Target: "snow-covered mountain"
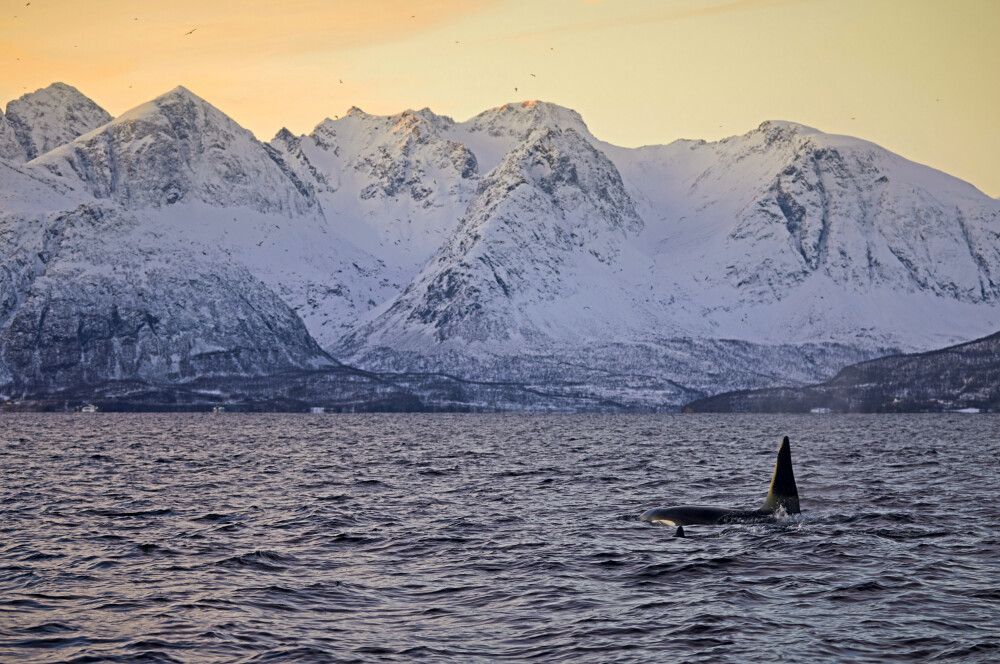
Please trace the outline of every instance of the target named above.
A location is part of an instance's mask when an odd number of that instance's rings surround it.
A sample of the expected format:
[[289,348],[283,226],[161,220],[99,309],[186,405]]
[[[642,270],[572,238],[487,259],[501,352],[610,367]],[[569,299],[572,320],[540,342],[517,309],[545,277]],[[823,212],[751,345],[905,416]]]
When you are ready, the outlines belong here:
[[25,164],[26,170],[69,192],[81,201],[116,203],[140,220],[131,233],[150,236],[162,244],[183,245],[188,251],[244,266],[273,289],[310,324],[314,337],[327,342],[338,337],[351,321],[397,288],[396,271],[330,229],[315,195],[315,185],[299,178],[275,149],[263,143],[216,108],[181,86]]
[[337,364],[320,348],[290,306],[249,272],[245,265],[212,248],[193,246],[161,229],[148,228],[148,218],[120,206],[92,199],[59,181],[53,182],[45,169],[0,163],[0,344],[0,393],[46,394],[119,380],[182,381],[210,375],[258,376],[291,369],[313,369]]
[[103,109],[72,86],[61,83],[55,83],[47,87],[25,95],[8,103],[5,114],[0,112],[0,159],[16,163],[28,161],[93,129],[111,120],[111,116]]
[[[842,365],[898,349],[918,350],[983,334],[1000,324],[1000,218],[997,204],[970,185],[854,138],[828,135],[793,123],[769,122],[748,134],[715,143],[689,141],[632,150],[602,144],[584,131],[566,130],[588,141],[593,150],[564,151],[564,169],[579,173],[604,160],[624,185],[624,194],[604,185],[599,196],[611,206],[579,223],[558,214],[560,192],[543,186],[527,196],[523,180],[509,179],[485,213],[475,199],[466,213],[486,217],[470,223],[468,218],[401,295],[334,349],[337,356],[366,367],[393,370],[433,366],[463,375],[500,380],[511,376],[543,383],[562,365],[559,375],[574,382],[603,371],[607,387],[648,372],[703,394],[717,392],[721,385],[762,386],[784,372],[794,382],[832,375]],[[604,269],[595,263],[567,273],[560,242],[531,224],[540,217],[566,233],[600,233],[604,222],[632,209],[640,220],[630,234],[596,242],[618,254]],[[483,180],[482,196],[530,141],[515,139],[507,158]],[[517,247],[499,257],[464,256],[454,249],[491,245]],[[486,134],[497,137],[519,136],[520,114],[507,133],[493,126]],[[527,275],[514,294],[503,288],[507,275]],[[577,119],[568,112],[551,116],[572,128]],[[463,319],[488,321],[487,326],[457,325]],[[753,361],[769,352],[769,366]]]
[[877,343],[909,349],[928,348],[990,331],[1000,288],[1000,225],[996,203],[970,185],[858,139],[829,135],[792,123],[768,122],[746,135],[712,143],[687,141],[635,151],[614,150],[613,157],[641,200],[640,213],[650,220],[643,243],[651,247],[662,277],[673,282],[672,288],[697,300],[716,335],[792,341],[869,339]]
[[0,384],[10,383],[11,390],[53,392],[82,384],[138,378],[154,381],[177,381],[217,374],[255,376],[292,368],[314,368],[334,364],[316,344],[301,321],[284,302],[240,265],[210,260],[183,250],[134,243],[127,235],[135,221],[113,209],[83,206],[44,221],[31,221],[18,228],[5,227],[5,239],[14,236],[17,244],[0,248],[6,260],[0,283],[5,299],[0,304]]
[[[665,407],[724,390],[818,382],[848,364],[897,350],[923,350],[980,336],[1000,327],[1000,204],[969,185],[859,139],[830,135],[791,122],[767,122],[749,133],[715,142],[686,141],[629,150],[594,138],[577,112],[544,102],[507,104],[460,123],[425,109],[378,117],[354,108],[299,137],[284,129],[267,145],[192,92],[179,87],[112,120],[80,111],[97,105],[66,93],[62,105],[37,102],[33,134],[44,152],[27,159],[8,113],[0,123],[1,160],[0,179],[0,384],[42,391],[99,380],[196,381],[223,374],[248,376],[334,365],[330,356],[365,369],[407,374],[406,394],[427,390],[436,404],[471,398],[524,407],[529,393],[547,408],[559,403]],[[445,372],[457,383],[430,388],[424,377]]]

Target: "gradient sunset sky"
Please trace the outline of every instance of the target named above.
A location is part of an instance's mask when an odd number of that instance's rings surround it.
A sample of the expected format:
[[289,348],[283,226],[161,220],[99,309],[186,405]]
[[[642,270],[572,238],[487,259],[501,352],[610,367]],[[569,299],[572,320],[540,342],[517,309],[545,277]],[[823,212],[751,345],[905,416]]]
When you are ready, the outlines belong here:
[[856,135],[972,182],[992,196],[1000,195],[1000,0],[284,0],[149,0],[0,0],[0,99],[2,103],[55,81],[71,83],[115,115],[183,83],[267,141],[283,125],[300,134],[353,105],[376,114],[426,106],[460,120],[506,102],[540,98],[579,110],[596,136],[628,147],[687,138],[715,139],[745,132],[767,119],[794,120],[829,132]]

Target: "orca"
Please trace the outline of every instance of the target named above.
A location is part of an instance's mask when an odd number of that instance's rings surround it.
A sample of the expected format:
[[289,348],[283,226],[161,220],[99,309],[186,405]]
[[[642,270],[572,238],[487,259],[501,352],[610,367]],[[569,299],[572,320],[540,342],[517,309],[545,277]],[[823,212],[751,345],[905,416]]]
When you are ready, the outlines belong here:
[[684,525],[711,525],[737,522],[758,521],[773,518],[778,511],[782,510],[787,514],[798,514],[800,510],[798,494],[792,467],[789,437],[785,436],[780,445],[768,493],[761,508],[754,510],[745,510],[706,506],[683,506],[654,508],[643,513],[640,519],[649,523],[676,527],[675,536],[684,537]]

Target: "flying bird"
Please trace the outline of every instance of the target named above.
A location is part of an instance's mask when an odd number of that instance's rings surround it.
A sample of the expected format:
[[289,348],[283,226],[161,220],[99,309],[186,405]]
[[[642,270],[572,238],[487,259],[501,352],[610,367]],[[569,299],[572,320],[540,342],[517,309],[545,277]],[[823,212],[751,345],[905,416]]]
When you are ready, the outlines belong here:
[[186,33],[185,32],[185,36],[188,36],[194,33],[197,29],[198,28],[194,28],[192,29]]
[[537,76],[533,73],[528,74],[532,77],[536,77]]

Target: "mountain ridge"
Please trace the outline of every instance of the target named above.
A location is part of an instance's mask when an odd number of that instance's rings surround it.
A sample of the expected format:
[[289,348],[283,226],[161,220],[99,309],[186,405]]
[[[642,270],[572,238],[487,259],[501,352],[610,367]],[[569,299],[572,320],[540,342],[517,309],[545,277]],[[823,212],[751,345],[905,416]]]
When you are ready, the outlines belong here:
[[697,400],[684,406],[686,412],[812,412],[816,413],[843,412],[920,412],[937,411],[995,412],[1000,409],[1000,332],[964,343],[922,353],[891,355],[848,366],[824,383],[797,388],[773,388],[750,391],[729,392]]
[[[1000,204],[966,183],[893,154],[874,144],[785,121],[767,121],[745,134],[713,142],[684,140],[638,148],[615,147],[593,136],[577,111],[546,102],[507,103],[458,122],[425,108],[379,117],[354,108],[299,137],[283,129],[267,144],[187,88],[178,87],[22,164],[10,160],[0,176],[0,236],[14,239],[0,248],[8,265],[31,265],[32,224],[50,224],[70,209],[100,210],[117,234],[107,240],[138,257],[125,263],[126,279],[143,284],[155,273],[166,284],[184,270],[208,282],[215,268],[233,293],[251,289],[269,301],[259,332],[265,347],[291,343],[298,361],[249,363],[250,372],[309,366],[316,351],[287,318],[286,306],[321,351],[373,371],[449,373],[459,378],[570,392],[578,402],[626,403],[648,408],[674,407],[699,396],[734,388],[762,387],[790,380],[801,386],[831,377],[843,365],[894,351],[927,349],[1000,328]],[[70,277],[50,285],[72,317],[129,297],[123,281],[101,266],[106,256],[95,233],[61,256],[100,278],[100,299],[76,298]],[[2,300],[41,325],[22,287]],[[104,359],[91,378],[116,378]],[[190,337],[217,338],[200,321]],[[155,290],[144,297],[175,302],[167,291]],[[17,311],[0,321],[0,335],[10,330]],[[27,357],[23,335],[17,333],[17,357]],[[244,316],[238,305],[218,315]],[[265,331],[279,320],[286,332]],[[237,362],[224,370],[246,373]],[[197,369],[182,380],[200,380]],[[23,283],[11,272],[6,283]]]

